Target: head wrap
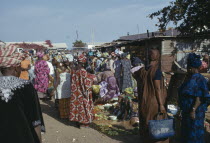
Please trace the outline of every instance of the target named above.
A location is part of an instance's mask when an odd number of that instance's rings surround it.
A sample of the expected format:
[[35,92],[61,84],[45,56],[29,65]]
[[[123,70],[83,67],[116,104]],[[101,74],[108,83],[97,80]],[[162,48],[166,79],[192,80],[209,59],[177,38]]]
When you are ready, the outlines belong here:
[[131,99],[135,98],[133,88],[129,87],[130,88],[127,88],[123,91],[129,95],[124,97],[126,97],[130,99]]
[[97,57],[101,57],[101,53],[99,52],[97,52]]
[[134,94],[133,88],[129,87],[130,88],[127,88],[123,91],[126,93],[130,95]]
[[129,53],[126,57],[127,59],[131,59],[129,58],[131,57]]
[[78,61],[81,63],[86,63],[87,59],[85,55],[83,54],[82,54],[78,56]]
[[187,60],[187,65],[188,67],[199,68],[202,64],[202,63],[200,59],[201,57],[200,56],[195,54],[196,53],[190,53]]
[[16,52],[17,47],[14,45],[9,45],[5,47],[1,47],[0,45],[0,67],[13,67],[18,66],[26,55],[24,53],[20,53]]
[[60,63],[61,61],[62,63],[62,59],[61,55],[57,55],[56,57],[55,55],[55,60]]
[[70,63],[71,62],[73,61],[73,56],[70,54],[66,54],[66,57]]
[[38,58],[42,58],[44,56],[44,52],[37,52],[37,54],[36,54]]
[[121,58],[127,58],[125,57],[129,54],[125,53],[122,53],[121,56]]
[[133,66],[137,66],[143,63],[138,57],[134,57],[132,62]]
[[103,52],[103,57],[109,57],[109,55],[106,51],[104,54]]

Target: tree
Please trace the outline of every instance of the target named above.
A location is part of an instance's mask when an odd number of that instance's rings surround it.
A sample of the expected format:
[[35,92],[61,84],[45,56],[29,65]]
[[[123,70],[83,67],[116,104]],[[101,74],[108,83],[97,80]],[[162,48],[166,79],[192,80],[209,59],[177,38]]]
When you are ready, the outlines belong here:
[[73,44],[73,47],[86,47],[86,43],[84,43],[80,40],[76,40]]
[[50,40],[46,40],[45,42],[49,47],[53,47],[53,46]]
[[171,2],[169,6],[167,6],[160,10],[149,15],[149,16],[152,20],[156,16],[158,20],[159,21],[157,25],[160,29],[161,30],[165,30],[169,22],[171,22],[177,26],[176,28],[181,32],[181,35],[187,35],[209,33],[210,31],[210,0],[176,0],[172,2]]

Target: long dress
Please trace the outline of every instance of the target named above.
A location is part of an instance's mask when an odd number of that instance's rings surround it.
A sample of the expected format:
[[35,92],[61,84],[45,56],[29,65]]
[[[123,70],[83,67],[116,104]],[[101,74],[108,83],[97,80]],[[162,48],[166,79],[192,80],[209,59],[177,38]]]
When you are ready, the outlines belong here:
[[[69,106],[70,102],[71,88],[70,89],[71,83],[71,77],[70,73],[64,72],[62,74],[61,70],[59,75],[60,77],[60,82],[56,90],[55,99],[59,99],[59,108],[60,118],[68,118],[69,116]],[[57,69],[59,73],[59,68],[57,68]]]
[[[179,104],[182,111],[181,131],[181,143],[204,143],[204,136],[205,132],[204,125],[205,113],[207,109],[208,105],[207,103],[210,99],[209,91],[207,85],[207,81],[201,74],[197,73],[195,74],[194,74],[183,83],[179,89]],[[190,113],[195,103],[196,97],[200,98],[201,103],[198,107],[195,113],[195,120],[194,120],[190,117]]]
[[137,81],[138,90],[139,98],[139,110],[140,128],[140,132],[143,137],[144,141],[144,143],[167,143],[169,142],[168,138],[167,140],[154,140],[149,136],[148,127],[148,121],[150,120],[154,120],[159,111],[159,107],[158,102],[156,96],[154,81],[155,80],[160,80],[161,84],[161,89],[163,104],[165,104],[165,102],[167,95],[166,89],[164,86],[163,78],[159,78],[161,77],[161,72],[159,68],[158,70],[158,66],[153,66],[146,69],[147,68],[143,68],[139,70],[134,73],[134,77]]
[[42,60],[40,60],[36,62],[35,65],[35,70],[34,68],[35,72],[34,70],[36,76],[35,79],[34,86],[37,91],[38,91],[39,97],[39,98],[43,98],[45,93],[47,92],[49,81],[49,76],[50,70],[46,61]]
[[122,66],[122,72],[123,70],[122,75],[122,92],[127,88],[132,87],[131,70],[130,72],[131,68],[131,61],[127,59],[123,59],[121,60]]
[[121,77],[122,67],[121,60],[118,59],[118,60],[114,62],[114,67],[115,71],[114,75],[117,81],[118,86],[121,92],[122,90],[122,75]]
[[88,124],[92,122],[94,118],[93,107],[94,107],[92,97],[92,87],[95,76],[91,74],[89,74],[86,70],[82,68],[82,69],[75,71],[72,72],[71,94],[70,101],[70,115],[69,120],[72,121],[78,122],[82,124]]
[[30,81],[23,80],[13,76],[4,76],[0,77],[0,112],[1,116],[0,120],[1,124],[0,129],[0,138],[2,143],[39,143],[39,140],[34,128],[39,125],[41,125],[41,126],[44,131],[44,124],[43,120],[40,106],[37,94],[33,86]]

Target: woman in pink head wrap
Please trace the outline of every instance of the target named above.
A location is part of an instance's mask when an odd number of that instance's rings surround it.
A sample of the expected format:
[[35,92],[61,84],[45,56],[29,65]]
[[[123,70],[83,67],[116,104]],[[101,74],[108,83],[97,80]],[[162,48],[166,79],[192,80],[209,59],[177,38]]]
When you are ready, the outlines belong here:
[[34,85],[35,89],[39,92],[38,93],[39,98],[46,98],[47,88],[48,90],[49,78],[50,68],[49,68],[47,63],[46,61],[42,59],[44,55],[44,53],[42,52],[37,52],[37,55],[38,59],[35,64],[35,68],[34,71],[36,76],[35,79]]

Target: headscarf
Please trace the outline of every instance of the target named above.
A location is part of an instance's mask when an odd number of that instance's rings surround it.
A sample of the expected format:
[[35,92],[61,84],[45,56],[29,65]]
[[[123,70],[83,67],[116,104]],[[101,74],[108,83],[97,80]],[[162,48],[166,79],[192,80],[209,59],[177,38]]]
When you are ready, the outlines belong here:
[[82,54],[78,56],[78,61],[81,63],[86,63],[87,59],[85,55],[83,54]]
[[130,95],[133,95],[134,93],[133,88],[129,87],[130,88],[127,88],[123,91],[126,93]]
[[133,66],[137,66],[143,63],[138,57],[134,57],[132,61]]
[[25,58],[26,55],[24,53],[20,53],[16,52],[17,48],[16,46],[11,44],[12,45],[5,46],[7,47],[1,47],[0,45],[0,67],[14,67],[20,65],[21,61]]
[[56,61],[60,63],[61,61],[62,63],[62,59],[61,55],[58,55],[54,57]]
[[97,52],[97,57],[101,58],[99,57],[101,57],[101,53],[99,52]]
[[199,68],[202,64],[201,60],[199,59],[201,58],[200,55],[196,55],[195,53],[190,53],[187,60],[187,66],[190,67],[195,68]]
[[102,56],[105,57],[109,57],[109,55],[106,51],[105,54],[104,52]]
[[121,58],[127,58],[125,57],[129,54],[125,53],[122,53],[121,56]]
[[129,53],[126,57],[127,59],[131,59],[129,58],[131,57]]
[[36,54],[38,58],[42,58],[44,56],[44,52],[37,52],[37,54]]
[[66,54],[66,57],[70,63],[71,62],[73,61],[73,56],[70,54]]

